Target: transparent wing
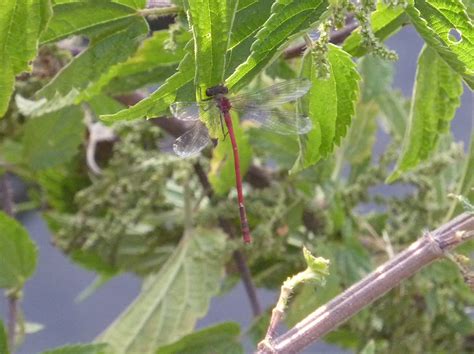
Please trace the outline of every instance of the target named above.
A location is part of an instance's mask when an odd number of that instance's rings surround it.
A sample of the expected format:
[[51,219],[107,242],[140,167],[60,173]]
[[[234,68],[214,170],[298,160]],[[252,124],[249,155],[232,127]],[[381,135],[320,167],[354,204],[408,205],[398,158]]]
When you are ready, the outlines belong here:
[[173,149],[175,153],[179,156],[183,158],[188,158],[196,155],[206,147],[211,141],[206,126],[202,123],[198,121],[191,129],[176,139],[173,145]]
[[288,102],[294,101],[307,93],[311,86],[311,82],[309,80],[301,78],[303,79],[297,79],[285,81],[260,90],[231,97],[231,103],[233,108],[242,111],[257,106],[276,107]]
[[212,99],[208,101],[196,102],[176,102],[170,105],[171,112],[175,118],[186,121],[195,121],[199,120],[200,114],[203,112],[207,112],[215,115],[219,115],[219,111],[216,104]]
[[261,107],[253,107],[245,112],[241,119],[245,121],[245,120],[279,134],[287,135],[298,134],[304,134],[308,132],[312,129],[312,123],[309,118],[296,112],[292,112],[281,110],[275,108]]

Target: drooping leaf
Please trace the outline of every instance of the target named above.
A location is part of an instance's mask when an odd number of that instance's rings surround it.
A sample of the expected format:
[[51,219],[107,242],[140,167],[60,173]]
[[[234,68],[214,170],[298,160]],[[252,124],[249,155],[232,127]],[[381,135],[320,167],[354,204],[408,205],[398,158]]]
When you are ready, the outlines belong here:
[[[135,50],[138,47],[139,41],[148,31],[148,27],[145,21],[141,18],[133,17],[118,30],[107,36],[102,37],[96,41],[93,40],[88,48],[82,53],[76,57],[65,67],[60,71],[56,77],[35,94],[40,99],[29,110],[23,109],[23,113],[36,116],[51,112],[74,103],[79,103],[90,98],[99,93],[96,82],[100,82],[103,75],[107,75],[108,68],[116,64],[125,61]],[[26,105],[19,105],[20,110]]]
[[33,0],[29,1],[15,0],[2,1],[0,16],[0,63],[1,67],[0,82],[0,119],[4,115],[8,107],[9,102],[13,89],[14,75],[30,69],[29,62],[35,57],[38,45],[38,38],[46,25],[51,15],[50,0]]
[[36,246],[29,236],[28,232],[20,223],[3,212],[0,212],[0,288],[11,289],[20,289],[24,284],[27,279],[31,277],[35,270],[37,261],[37,250]]
[[459,0],[410,0],[409,4],[405,10],[412,23],[420,35],[426,42],[431,47],[443,58],[456,73],[460,74],[472,90],[474,87],[474,27],[466,12],[464,4]]
[[8,341],[5,327],[4,326],[3,322],[0,318],[0,353],[2,353],[9,354],[10,352],[8,346]]
[[270,15],[271,8],[274,1],[272,0],[240,0],[238,4],[237,12],[236,12],[227,54],[226,67],[226,77],[233,73],[237,66],[244,62],[250,54],[250,48],[259,29],[267,20]]
[[55,166],[68,161],[78,152],[78,148],[82,141],[84,133],[84,126],[82,120],[83,116],[82,111],[79,107],[73,106],[29,120],[25,126],[23,141],[24,150],[23,154],[25,161],[32,169],[37,170],[44,169]]
[[81,34],[89,36],[107,31],[112,31],[123,26],[124,23],[129,22],[131,17],[137,14],[132,8],[111,2],[99,1],[75,1],[54,5],[52,18],[40,39],[42,44],[60,40],[69,36]]
[[[234,165],[233,150],[230,138],[220,141],[217,147],[213,150],[208,177],[214,191],[219,195],[223,195],[229,192],[231,188],[235,187],[235,172]],[[244,132],[239,124],[238,119],[233,119],[233,126],[238,148],[241,173],[242,177],[244,176],[247,170],[250,165],[252,152],[248,137]]]
[[198,100],[206,97],[204,91],[208,88],[219,84],[223,82],[224,77],[226,53],[229,42],[229,37],[232,30],[232,26],[237,4],[236,0],[199,0],[187,2],[188,10],[188,18],[193,33],[195,50],[196,72],[195,71],[196,96]]
[[300,154],[291,171],[292,173],[313,165],[322,157],[327,156],[346,134],[355,110],[354,106],[359,93],[359,83],[360,77],[353,62],[348,54],[336,46],[330,44],[328,58],[330,65],[330,77],[326,79],[319,79],[313,67],[311,55],[306,56],[305,61],[310,62],[304,64],[303,75],[309,75],[312,85],[306,100],[303,100],[303,112],[308,114],[313,123],[313,128],[308,134],[299,136],[301,149]]
[[174,102],[179,94],[180,90],[185,90],[192,85],[195,69],[195,64],[194,59],[191,53],[187,53],[182,60],[179,65],[176,73],[168,78],[160,87],[149,96],[131,107],[120,111],[114,114],[103,115],[99,118],[107,122],[110,122],[124,120],[132,120],[144,118],[153,118],[151,117],[162,115],[169,111],[169,105]]
[[254,77],[259,72],[278,55],[289,41],[304,32],[315,26],[320,20],[327,8],[328,4],[326,0],[313,1],[307,0],[301,1],[281,0],[272,5],[271,15],[256,35],[256,39],[251,48],[251,53],[245,62],[238,66],[232,75],[226,79],[226,85],[230,88],[237,90],[248,84]]
[[138,297],[97,340],[108,343],[112,348],[113,354],[138,353],[145,354],[154,353],[157,347],[171,343],[192,331],[197,319],[202,317],[207,311],[211,297],[218,292],[220,278],[222,274],[225,260],[225,237],[220,230],[206,229],[195,229],[186,234],[178,247],[158,273],[149,277]]
[[[397,33],[404,24],[408,22],[408,19],[401,6],[394,7],[385,5],[383,2],[379,2],[376,11],[371,14],[371,24],[375,36],[382,41]],[[348,38],[344,41],[343,48],[344,50],[353,56],[363,56],[368,51],[362,44],[362,39],[359,28],[351,33]]]
[[173,354],[177,353],[198,354],[218,353],[235,354],[243,353],[243,348],[239,342],[240,328],[239,324],[232,322],[227,322],[206,328],[188,335],[173,344],[161,347],[154,354]]
[[45,351],[40,354],[104,354],[108,353],[108,349],[106,344],[100,343],[98,344],[83,344],[69,345],[50,350]]
[[409,127],[405,134],[401,153],[395,169],[387,179],[388,183],[395,181],[403,173],[414,167],[430,156],[435,147],[440,133],[446,131],[455,112],[460,103],[460,97],[462,93],[462,85],[460,76],[450,68],[442,58],[430,47],[424,46],[418,60],[418,65],[409,119]]

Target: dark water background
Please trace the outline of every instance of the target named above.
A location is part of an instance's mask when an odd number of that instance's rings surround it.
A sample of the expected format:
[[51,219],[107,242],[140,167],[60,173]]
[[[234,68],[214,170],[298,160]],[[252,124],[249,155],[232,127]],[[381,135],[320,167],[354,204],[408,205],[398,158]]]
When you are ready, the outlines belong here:
[[[42,323],[46,327],[36,334],[28,335],[24,344],[16,353],[23,354],[31,354],[38,353],[46,349],[71,343],[90,342],[115,319],[118,314],[132,301],[139,291],[139,280],[132,276],[124,274],[112,280],[92,296],[81,303],[75,303],[76,296],[94,279],[95,275],[73,264],[50,244],[50,233],[38,212],[28,212],[18,216],[19,220],[24,224],[39,247],[39,264],[35,275],[26,285],[22,305],[27,321]],[[396,74],[393,86],[398,88],[407,96],[411,95],[418,55],[423,43],[414,30],[407,27],[387,42],[389,46],[398,52],[400,59],[396,64]],[[208,315],[197,323],[199,328],[223,321],[235,321],[241,324],[244,331],[251,322],[252,314],[243,287],[240,283],[233,291],[222,297],[217,297],[212,300]],[[473,105],[472,94],[465,88],[461,108],[457,112],[452,128],[455,139],[468,143],[472,125]],[[315,344],[305,353],[347,353],[339,349],[321,344]],[[259,289],[259,297],[265,307],[271,305],[276,301],[277,293]],[[6,305],[4,298],[0,296],[0,316],[5,319]],[[385,145],[384,140],[385,136],[381,135],[377,144],[381,148]],[[249,345],[246,350],[252,351]]]

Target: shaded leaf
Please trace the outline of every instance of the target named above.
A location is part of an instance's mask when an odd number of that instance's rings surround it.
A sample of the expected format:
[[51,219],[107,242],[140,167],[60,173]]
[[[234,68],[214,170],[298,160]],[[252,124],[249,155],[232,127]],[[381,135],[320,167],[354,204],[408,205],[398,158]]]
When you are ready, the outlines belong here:
[[369,54],[360,59],[359,64],[359,71],[363,79],[362,92],[361,98],[365,103],[371,100],[375,100],[384,95],[391,89],[394,74],[393,63],[387,60],[382,59],[374,55]]
[[78,344],[76,345],[69,345],[50,350],[45,351],[40,354],[104,354],[108,353],[106,344]]
[[[410,0],[409,4],[405,10],[412,23],[420,35],[454,71],[461,75],[472,90],[474,87],[474,28],[472,23],[467,15],[465,5],[459,0]],[[455,36],[459,36],[459,41]]]
[[[382,41],[397,33],[404,24],[408,22],[408,18],[404,12],[401,6],[394,7],[385,5],[383,2],[379,2],[377,6],[377,10],[371,14],[371,25],[375,36]],[[362,38],[359,28],[351,33],[351,35],[344,41],[343,48],[344,50],[353,56],[362,56],[367,52],[362,43]]]
[[330,77],[326,79],[319,79],[313,67],[311,55],[306,55],[302,75],[309,75],[312,85],[306,100],[302,100],[303,108],[303,113],[307,113],[313,123],[313,128],[308,134],[300,136],[301,152],[291,171],[292,173],[313,165],[322,157],[326,157],[346,134],[349,125],[354,112],[354,106],[358,96],[360,77],[353,62],[348,54],[336,46],[330,44],[328,58],[330,66]]
[[161,347],[154,354],[173,354],[177,353],[196,354],[221,353],[232,354],[244,353],[242,346],[239,342],[240,330],[239,324],[232,322],[226,322],[203,329],[188,335],[173,344]]
[[29,63],[36,55],[38,44],[38,39],[51,15],[51,10],[49,0],[33,0],[29,1],[15,0],[10,0],[2,3],[2,8],[0,12],[0,63],[1,67],[0,82],[0,118],[2,118],[8,107],[9,100],[13,90],[14,75],[30,69]]
[[78,107],[73,106],[39,117],[29,120],[26,124],[23,139],[23,145],[24,149],[23,154],[26,163],[34,170],[44,169],[55,166],[68,161],[78,152],[78,148],[82,141],[84,133],[84,126],[82,122],[83,115],[82,110]]
[[459,105],[462,92],[462,85],[460,76],[453,71],[434,50],[425,45],[419,57],[416,77],[409,120],[409,126],[406,132],[402,146],[402,151],[395,169],[387,179],[388,183],[395,181],[403,173],[414,167],[430,156],[436,146],[439,134],[447,130],[450,121],[454,116],[455,111]]
[[319,22],[328,5],[326,0],[313,1],[307,0],[299,1],[281,0],[272,5],[271,15],[256,35],[256,39],[251,48],[251,53],[245,62],[238,66],[234,72],[226,81],[226,85],[230,88],[237,90],[248,84],[255,76],[259,72],[275,58],[289,41],[313,27]]
[[210,298],[219,291],[219,281],[224,270],[225,254],[225,237],[220,230],[209,230],[195,229],[185,236],[174,252],[158,273],[149,277],[138,297],[97,340],[111,344],[114,354],[129,353],[154,353],[155,348],[175,341],[192,331],[197,320],[206,314],[209,304]]
[[26,280],[31,277],[35,270],[37,261],[37,249],[34,243],[30,238],[28,232],[20,223],[3,212],[0,212],[0,288],[13,289],[20,289]]
[[[214,191],[219,195],[223,195],[229,192],[229,190],[235,186],[235,172],[234,165],[233,150],[230,138],[224,140],[220,140],[218,145],[212,152],[212,158],[210,164],[210,169],[208,177]],[[237,142],[239,156],[241,173],[242,177],[245,175],[250,165],[251,161],[252,152],[248,137],[243,131],[238,121],[234,116],[233,121],[234,132]]]

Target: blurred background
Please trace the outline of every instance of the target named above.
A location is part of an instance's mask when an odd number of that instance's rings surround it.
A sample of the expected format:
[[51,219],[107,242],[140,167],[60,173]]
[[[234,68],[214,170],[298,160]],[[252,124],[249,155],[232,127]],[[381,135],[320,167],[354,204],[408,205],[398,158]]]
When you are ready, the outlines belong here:
[[[24,224],[39,247],[39,264],[35,275],[26,284],[22,305],[27,321],[42,324],[45,328],[34,334],[26,335],[26,341],[17,352],[21,354],[31,354],[70,343],[90,342],[107,327],[126,306],[132,301],[139,291],[140,281],[133,276],[123,275],[114,278],[85,301],[78,303],[76,299],[79,293],[93,281],[95,275],[75,265],[50,244],[51,236],[39,212],[28,212],[16,216]],[[394,86],[402,91],[406,97],[411,95],[416,68],[417,58],[423,43],[414,30],[406,27],[385,43],[399,54],[399,61],[395,63],[396,72]],[[240,283],[234,290],[220,297],[213,298],[208,315],[197,323],[197,327],[202,328],[222,321],[235,321],[241,324],[243,332],[252,323],[252,313],[243,287]],[[466,147],[469,139],[473,118],[473,96],[465,87],[461,105],[452,124],[452,130],[456,140],[464,142]],[[278,294],[259,288],[258,293],[261,303],[265,308],[272,305],[276,301]],[[305,352],[310,353],[345,353],[340,349],[317,343]],[[20,181],[14,181],[16,200],[23,200],[27,197]],[[385,145],[386,136],[380,132],[376,146],[381,150]],[[5,298],[0,297],[0,315],[5,319],[6,309]],[[251,351],[251,347],[247,343],[247,350]]]

